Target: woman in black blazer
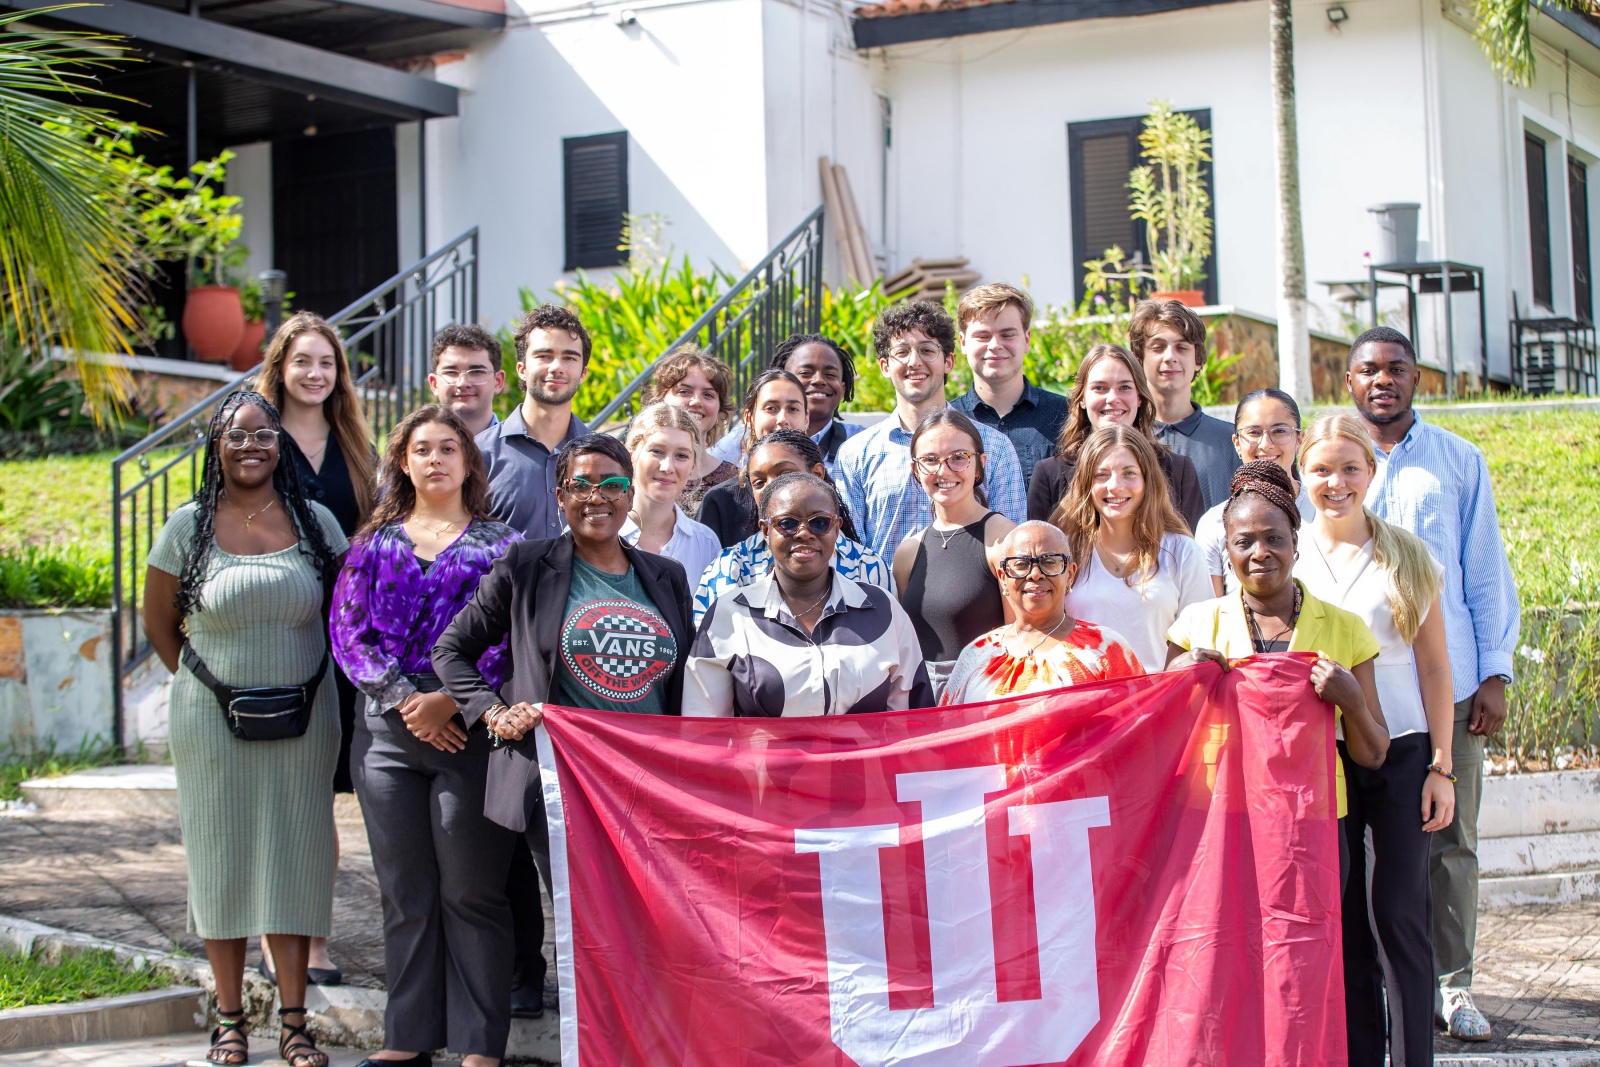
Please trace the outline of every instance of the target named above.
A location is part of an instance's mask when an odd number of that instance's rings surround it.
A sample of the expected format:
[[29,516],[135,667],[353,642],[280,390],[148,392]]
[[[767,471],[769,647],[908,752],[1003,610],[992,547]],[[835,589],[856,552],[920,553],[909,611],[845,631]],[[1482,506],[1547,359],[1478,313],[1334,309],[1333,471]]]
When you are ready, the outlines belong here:
[[[491,757],[485,799],[485,816],[504,827],[525,833],[537,858],[549,853],[533,728],[541,718],[543,702],[606,710],[679,715],[683,664],[693,637],[691,593],[683,567],[677,561],[633,549],[618,536],[632,503],[632,462],[622,442],[606,434],[587,434],[565,445],[557,459],[557,496],[570,529],[559,538],[514,543],[480,583],[474,597],[441,635],[431,655],[435,670],[469,725],[480,718],[507,746],[507,755]],[[476,669],[480,655],[508,635],[508,681],[497,693]]]

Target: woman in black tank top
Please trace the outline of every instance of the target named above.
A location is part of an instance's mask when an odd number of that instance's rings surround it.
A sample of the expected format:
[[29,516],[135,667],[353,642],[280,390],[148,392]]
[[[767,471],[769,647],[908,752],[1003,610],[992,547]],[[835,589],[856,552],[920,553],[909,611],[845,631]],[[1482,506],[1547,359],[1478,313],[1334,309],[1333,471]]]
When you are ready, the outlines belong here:
[[971,640],[1007,622],[1006,607],[988,553],[1015,525],[1001,514],[988,509],[984,493],[982,439],[975,425],[962,413],[948,408],[926,415],[912,436],[913,474],[932,502],[934,523],[908,536],[897,549],[893,566],[896,589],[914,625],[935,691],[940,693],[956,658]]

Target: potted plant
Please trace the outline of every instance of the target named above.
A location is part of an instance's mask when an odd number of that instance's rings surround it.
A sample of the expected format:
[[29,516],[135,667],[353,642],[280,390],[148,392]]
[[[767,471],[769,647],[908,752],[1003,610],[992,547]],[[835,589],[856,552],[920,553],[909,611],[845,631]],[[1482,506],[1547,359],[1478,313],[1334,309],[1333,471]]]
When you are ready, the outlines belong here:
[[1107,249],[1100,259],[1085,262],[1087,291],[1106,292],[1112,282],[1121,281],[1132,288],[1142,283],[1152,286],[1151,298],[1174,299],[1194,307],[1205,303],[1199,285],[1205,278],[1203,266],[1212,248],[1211,203],[1202,168],[1210,161],[1210,134],[1187,115],[1174,111],[1168,102],[1152,101],[1140,137],[1142,156],[1149,162],[1129,172],[1130,218],[1144,223],[1150,262],[1130,261],[1120,248]]
[[196,163],[186,177],[166,181],[167,195],[157,200],[141,214],[151,255],[157,260],[183,260],[189,264],[189,287],[181,324],[186,341],[204,361],[226,362],[239,346],[244,332],[244,317],[238,288],[231,282],[242,257],[229,250],[241,233],[240,197],[219,194],[232,153],[226,151],[214,159]]

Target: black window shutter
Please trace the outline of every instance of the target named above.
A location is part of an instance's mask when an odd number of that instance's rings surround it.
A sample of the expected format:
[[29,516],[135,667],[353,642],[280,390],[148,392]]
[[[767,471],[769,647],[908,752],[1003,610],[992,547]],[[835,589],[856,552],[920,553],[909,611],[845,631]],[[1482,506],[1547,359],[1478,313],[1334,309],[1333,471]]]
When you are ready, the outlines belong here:
[[1568,176],[1574,286],[1574,317],[1585,323],[1593,322],[1593,298],[1591,272],[1588,179],[1588,166],[1582,160],[1568,156]]
[[624,219],[629,209],[628,196],[627,132],[564,139],[565,269],[607,267],[625,264],[629,255],[618,247],[622,240]]
[[1553,307],[1552,263],[1545,142],[1531,134],[1525,134],[1525,157],[1530,233],[1530,247],[1533,299],[1536,304],[1547,310]]
[[[1128,173],[1143,162],[1138,139],[1143,127],[1143,116],[1068,123],[1069,180],[1075,296],[1083,299],[1083,262],[1100,257],[1109,247],[1118,246],[1131,258],[1137,251],[1149,263],[1144,224],[1129,218]],[[1208,303],[1217,302],[1215,238],[1215,185],[1210,165],[1203,169],[1208,190],[1212,195],[1213,250],[1203,266],[1207,277],[1201,285]],[[1185,112],[1204,129],[1210,130],[1209,108]]]

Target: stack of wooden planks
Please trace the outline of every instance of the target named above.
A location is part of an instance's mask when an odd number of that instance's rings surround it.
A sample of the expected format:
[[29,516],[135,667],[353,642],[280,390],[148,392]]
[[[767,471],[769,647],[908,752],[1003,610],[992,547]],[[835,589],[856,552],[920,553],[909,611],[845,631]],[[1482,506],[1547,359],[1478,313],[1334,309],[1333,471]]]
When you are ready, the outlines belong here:
[[911,265],[884,279],[882,290],[887,294],[908,300],[926,299],[938,302],[943,300],[947,283],[953,284],[959,294],[979,282],[980,273],[968,269],[968,259],[961,257],[937,259],[915,259]]
[[866,286],[878,278],[879,274],[848,178],[843,165],[832,165],[827,155],[819,158],[819,169],[826,215],[833,225],[841,264],[846,274],[859,285]]

